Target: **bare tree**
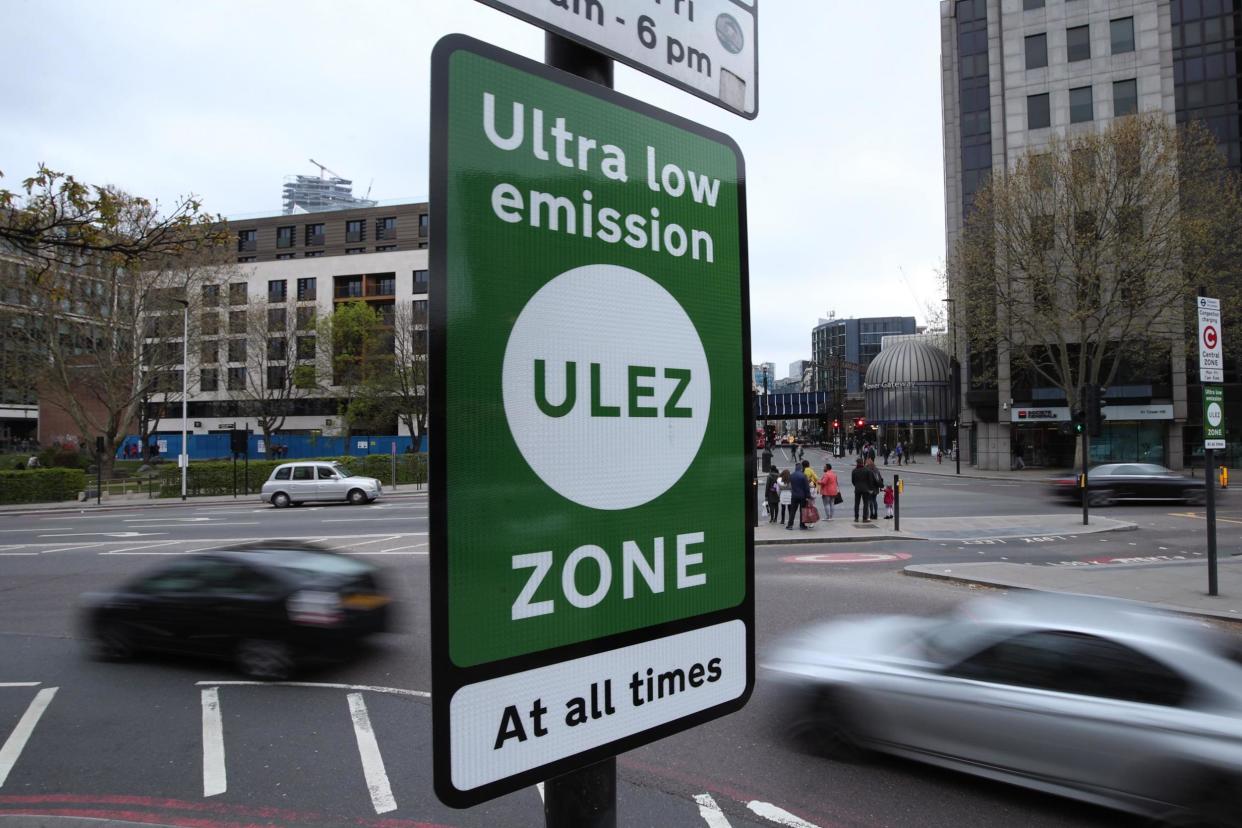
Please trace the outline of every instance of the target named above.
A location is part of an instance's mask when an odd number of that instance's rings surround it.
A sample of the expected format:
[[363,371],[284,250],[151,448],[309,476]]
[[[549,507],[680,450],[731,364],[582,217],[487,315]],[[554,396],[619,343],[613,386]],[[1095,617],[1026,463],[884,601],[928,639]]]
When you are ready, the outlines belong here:
[[386,390],[398,419],[407,427],[416,448],[425,431],[429,408],[427,379],[428,375],[428,321],[425,300],[413,300],[398,306],[395,311],[393,333],[394,348],[392,370],[379,378]]
[[1014,372],[1062,390],[1071,407],[1077,404],[1083,386],[1111,384],[1124,363],[1164,373],[1183,350],[1189,306],[1196,285],[1228,285],[1240,251],[1241,188],[1206,131],[1196,127],[1179,130],[1158,113],[1118,119],[1102,131],[1055,138],[1047,145],[1020,158],[1012,169],[999,171],[977,195],[962,235],[948,262],[950,293],[956,304],[955,320],[977,358],[971,368],[976,382],[995,369],[986,357],[1008,361]]
[[254,418],[270,451],[273,434],[283,428],[293,400],[308,396],[316,387],[315,355],[302,354],[303,361],[299,362],[297,337],[287,304],[262,307],[252,306],[245,312],[246,328],[244,335],[229,341],[241,341],[244,352],[244,374],[232,389],[242,401],[247,414]]

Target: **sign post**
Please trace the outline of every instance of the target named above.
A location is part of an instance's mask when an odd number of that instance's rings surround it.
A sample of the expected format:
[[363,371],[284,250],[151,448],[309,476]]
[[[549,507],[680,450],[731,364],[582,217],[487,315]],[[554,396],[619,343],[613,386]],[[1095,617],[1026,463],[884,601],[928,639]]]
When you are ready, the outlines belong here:
[[[549,793],[582,788],[581,768],[615,780],[614,755],[741,708],[753,688],[753,449],[743,160],[729,137],[579,78],[455,34],[440,41],[432,56],[431,266],[444,280],[431,298],[430,467],[434,773],[437,796],[453,807],[466,807],[546,779]],[[483,499],[477,469],[483,457],[493,470]],[[574,819],[571,807],[558,817],[549,805],[549,825]],[[575,824],[605,824],[599,813]]]
[[1200,359],[1199,366],[1203,397],[1203,428],[1205,455],[1206,514],[1208,559],[1208,595],[1218,596],[1218,570],[1215,499],[1215,450],[1226,448],[1222,386],[1208,383],[1223,383],[1223,341],[1219,300],[1204,296],[1202,287],[1197,298],[1198,310]]

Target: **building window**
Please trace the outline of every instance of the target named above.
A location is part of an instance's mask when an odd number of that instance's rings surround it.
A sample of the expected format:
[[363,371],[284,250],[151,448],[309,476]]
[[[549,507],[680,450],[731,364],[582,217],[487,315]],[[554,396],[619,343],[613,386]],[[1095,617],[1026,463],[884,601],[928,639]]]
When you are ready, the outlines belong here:
[[376,240],[388,240],[395,239],[397,234],[396,225],[396,217],[386,217],[376,220],[375,236]]
[[219,350],[218,345],[218,340],[200,340],[200,344],[199,348],[200,354],[200,362],[207,364],[213,364],[217,362]]
[[257,230],[252,229],[238,231],[238,252],[246,252],[255,251],[257,247]]
[[317,251],[306,251],[303,255],[304,258],[312,258],[321,257],[325,255],[324,251],[321,250]]
[[389,252],[397,250],[397,245],[393,244],[394,245],[377,245],[374,252]]
[[240,362],[246,362],[247,350],[245,339],[230,339],[228,343],[228,354],[229,362],[235,363]]
[[1025,65],[1028,70],[1046,67],[1048,63],[1047,58],[1047,34],[1038,34],[1025,37]]
[[285,385],[287,375],[285,366],[281,365],[268,366],[266,370],[267,376],[267,389],[282,389]]
[[202,286],[202,302],[204,307],[217,307],[220,305],[221,297],[220,285],[214,284],[206,284]]
[[1028,120],[1028,129],[1037,129],[1050,127],[1050,114],[1049,93],[1027,96]]
[[348,220],[346,223],[346,242],[356,242],[365,241],[365,220],[359,219],[357,220]]
[[427,318],[428,304],[426,300],[413,300],[412,305],[413,313],[412,320],[416,328],[424,328],[427,324]]
[[278,260],[290,260],[295,258],[296,254],[292,253],[278,253],[275,258]]
[[356,247],[354,248],[347,248],[345,252],[348,255],[358,254],[362,254],[366,252],[366,249],[363,247]]
[[269,280],[268,285],[268,302],[284,302],[287,298],[287,280]]
[[428,235],[429,221],[429,215],[424,213],[425,214],[419,214],[418,219],[418,237],[425,237]]
[[315,359],[316,353],[316,337],[312,335],[310,336],[298,336],[296,342],[296,351],[298,360],[311,360]]
[[429,278],[427,270],[413,270],[413,293],[418,294],[424,294],[428,292]]
[[228,369],[227,388],[231,391],[240,391],[245,389],[246,379],[246,367],[232,367]]
[[1135,45],[1133,17],[1110,20],[1111,54],[1118,54],[1135,51]]
[[276,244],[277,248],[290,248],[294,246],[295,240],[295,232],[296,228],[292,226],[277,227],[277,237]]
[[267,361],[283,361],[287,359],[287,340],[283,337],[273,337],[268,339],[267,344]]
[[316,306],[302,306],[297,308],[296,313],[296,325],[297,329],[302,330],[312,329],[315,325],[316,313]]
[[309,278],[298,278],[297,285],[297,301],[310,301],[317,299],[317,292],[316,290],[317,280],[314,276]]
[[1066,29],[1067,47],[1067,61],[1074,62],[1091,58],[1089,26],[1080,26]]
[[248,298],[248,291],[246,282],[235,282],[229,284],[229,297],[230,305],[246,305]]
[[247,331],[247,313],[243,310],[235,310],[229,312],[229,334],[245,334]]
[[1070,123],[1079,123],[1092,121],[1094,116],[1093,111],[1093,104],[1092,87],[1088,86],[1070,89]]
[[339,276],[335,278],[335,298],[361,298],[363,295],[363,278],[360,276]]
[[395,275],[391,274],[386,274],[371,277],[367,280],[370,282],[369,286],[368,295],[373,296],[391,296],[395,295]]
[[218,314],[213,312],[203,313],[201,317],[201,335],[217,335],[219,332],[219,324],[220,318]]
[[305,246],[322,246],[324,243],[324,224],[319,223],[315,224],[309,224],[305,226]]
[[251,263],[256,261],[257,257],[253,256],[241,256],[237,257],[237,263]]
[[267,319],[268,329],[272,331],[284,331],[287,327],[287,310],[283,307],[269,308],[267,312]]
[[1136,79],[1113,82],[1113,90],[1114,116],[1119,117],[1134,114],[1138,108],[1137,85]]
[[200,370],[200,391],[207,392],[213,392],[218,390],[218,369],[213,369],[205,368]]
[[1044,0],[1023,0],[1023,7],[1024,11],[1034,10],[1044,8],[1045,4]]

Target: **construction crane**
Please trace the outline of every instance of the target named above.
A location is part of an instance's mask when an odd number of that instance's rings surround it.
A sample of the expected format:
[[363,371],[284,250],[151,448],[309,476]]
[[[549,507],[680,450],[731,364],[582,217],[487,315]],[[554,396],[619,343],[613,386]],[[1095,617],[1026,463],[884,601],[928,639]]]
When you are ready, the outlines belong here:
[[325,172],[330,174],[337,179],[342,180],[347,180],[345,177],[334,171],[312,158],[308,161],[320,169],[320,177],[323,178]]

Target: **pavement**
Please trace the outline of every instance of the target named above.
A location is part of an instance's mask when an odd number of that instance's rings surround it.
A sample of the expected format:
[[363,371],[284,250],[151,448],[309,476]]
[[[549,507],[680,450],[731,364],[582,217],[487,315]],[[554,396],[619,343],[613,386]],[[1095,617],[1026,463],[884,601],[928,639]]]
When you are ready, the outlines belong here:
[[1242,621],[1242,557],[1224,556],[1218,560],[1218,596],[1208,596],[1208,568],[1205,559],[1179,560],[1180,556],[1172,555],[1165,560],[1155,560],[1149,555],[1128,564],[1126,558],[1110,557],[1097,562],[1085,561],[1059,566],[1037,565],[1006,562],[974,562],[906,566],[904,572],[908,575],[997,588],[1048,591],[1127,599],[1174,611],[1212,618]]
[[817,543],[906,540],[968,540],[1076,535],[1135,530],[1137,526],[1132,522],[1091,515],[1089,525],[1083,526],[1079,513],[969,517],[903,518],[900,522],[901,530],[894,529],[896,521],[883,518],[865,523],[854,523],[852,511],[846,517],[843,508],[839,507],[833,520],[822,520],[805,530],[786,530],[781,524],[762,521],[755,531],[755,545],[783,545],[793,543]]

